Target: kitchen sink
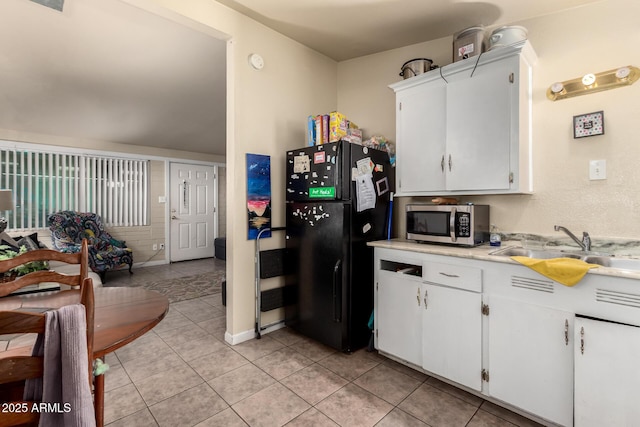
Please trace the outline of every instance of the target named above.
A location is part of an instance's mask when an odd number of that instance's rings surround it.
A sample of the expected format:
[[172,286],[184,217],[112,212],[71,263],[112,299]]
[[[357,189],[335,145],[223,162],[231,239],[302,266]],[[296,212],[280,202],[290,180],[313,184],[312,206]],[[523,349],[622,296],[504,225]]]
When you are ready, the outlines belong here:
[[628,270],[639,271],[640,269],[640,259],[629,259],[609,257],[593,256],[588,256],[583,258],[585,262],[597,264],[601,265],[605,267]]
[[529,249],[518,247],[508,247],[506,248],[497,250],[490,253],[490,255],[507,256],[509,257],[514,256],[522,256],[531,258],[542,259],[563,258],[561,257],[568,258],[581,259],[583,255],[554,250],[534,249]]
[[569,252],[556,250],[534,249],[530,249],[518,247],[507,247],[489,253],[489,255],[502,256],[508,257],[515,256],[521,256],[539,259],[568,258],[579,259],[591,264],[597,264],[605,267],[625,270],[640,271],[640,259],[617,258],[611,255],[605,255],[596,253],[582,252]]

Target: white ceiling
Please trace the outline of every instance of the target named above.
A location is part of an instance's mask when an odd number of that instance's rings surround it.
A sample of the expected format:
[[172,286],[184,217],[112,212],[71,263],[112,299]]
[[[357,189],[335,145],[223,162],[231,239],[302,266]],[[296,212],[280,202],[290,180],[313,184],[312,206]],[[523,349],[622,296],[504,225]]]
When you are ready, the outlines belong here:
[[0,128],[50,135],[175,149],[225,155],[226,67],[226,43],[202,32],[177,24],[117,0],[66,0],[62,13],[28,0],[0,0]]
[[483,2],[463,0],[267,0],[216,0],[222,3],[338,61],[349,59],[430,40],[441,38],[470,27],[481,25],[486,27],[511,24],[517,21],[544,15],[596,2],[601,0],[490,0]]
[[[166,148],[221,155],[225,155],[225,43],[209,35],[164,19],[117,0],[65,0],[63,13],[27,0],[0,0],[0,128],[49,135]],[[491,0],[487,2],[435,0],[217,0],[338,61],[451,35],[455,32],[474,25],[490,26],[510,23],[590,3],[597,0]]]

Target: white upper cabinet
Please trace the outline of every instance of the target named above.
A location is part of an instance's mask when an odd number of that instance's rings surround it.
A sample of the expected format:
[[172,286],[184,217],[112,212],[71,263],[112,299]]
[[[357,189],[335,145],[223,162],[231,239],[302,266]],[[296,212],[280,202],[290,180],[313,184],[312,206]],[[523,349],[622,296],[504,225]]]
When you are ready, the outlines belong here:
[[529,43],[525,42],[487,52],[478,57],[470,58],[394,84],[390,86],[396,93],[396,125],[397,179],[399,195],[438,195],[532,193],[531,170],[531,103],[532,65],[535,61],[535,54]]
[[413,86],[405,90],[397,92],[396,99],[396,125],[398,137],[402,136],[402,142],[405,152],[400,160],[396,156],[396,171],[400,192],[413,193],[425,191],[437,191],[445,186],[445,159],[446,111],[443,107],[446,103],[446,87],[444,81],[440,79],[436,79],[424,84]]

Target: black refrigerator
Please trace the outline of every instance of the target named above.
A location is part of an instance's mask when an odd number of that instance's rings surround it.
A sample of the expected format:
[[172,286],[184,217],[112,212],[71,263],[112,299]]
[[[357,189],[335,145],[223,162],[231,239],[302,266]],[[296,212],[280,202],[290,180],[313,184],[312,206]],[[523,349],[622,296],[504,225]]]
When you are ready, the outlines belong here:
[[285,323],[295,330],[326,345],[345,352],[350,352],[367,345],[371,335],[368,324],[373,308],[373,248],[366,246],[367,241],[386,239],[389,216],[389,202],[394,183],[392,170],[387,152],[341,141],[287,151],[286,160],[286,237],[287,269],[286,284],[292,296],[285,308]]

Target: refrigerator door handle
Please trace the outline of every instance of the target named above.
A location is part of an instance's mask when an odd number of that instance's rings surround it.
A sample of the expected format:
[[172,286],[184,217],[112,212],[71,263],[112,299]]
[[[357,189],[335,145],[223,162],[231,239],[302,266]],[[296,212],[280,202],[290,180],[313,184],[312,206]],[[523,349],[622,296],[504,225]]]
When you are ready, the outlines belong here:
[[[341,308],[338,303],[339,303],[338,283],[341,283],[339,275],[342,259],[338,259],[334,266],[333,277],[333,320],[337,323],[341,322]],[[341,285],[340,287],[340,294],[341,292]]]

